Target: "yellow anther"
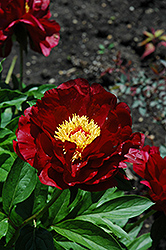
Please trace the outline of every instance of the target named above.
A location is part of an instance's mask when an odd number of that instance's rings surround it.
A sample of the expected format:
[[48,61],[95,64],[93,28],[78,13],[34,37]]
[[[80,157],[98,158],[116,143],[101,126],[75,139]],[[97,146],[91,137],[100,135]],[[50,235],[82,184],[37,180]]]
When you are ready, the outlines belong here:
[[25,4],[25,12],[28,13],[30,8],[28,5],[27,1]]
[[[80,158],[81,160],[81,154],[88,144],[89,145],[96,137],[100,136],[100,132],[101,130],[99,126],[95,123],[93,119],[92,118],[89,122],[89,117],[85,116],[84,115],[80,117],[79,115],[73,114],[73,118],[69,117],[69,121],[65,120],[62,124],[58,126],[54,136],[55,138],[60,140],[63,142],[67,141],[72,142],[76,144],[76,149],[73,155],[72,160],[73,161]],[[64,153],[66,153],[65,151],[64,149]]]

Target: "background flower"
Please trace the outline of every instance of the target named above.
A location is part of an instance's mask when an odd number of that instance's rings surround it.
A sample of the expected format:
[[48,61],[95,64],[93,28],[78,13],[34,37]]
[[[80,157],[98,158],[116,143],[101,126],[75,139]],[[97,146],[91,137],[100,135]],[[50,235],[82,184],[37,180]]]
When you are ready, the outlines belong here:
[[140,176],[144,179],[144,180],[140,182],[149,187],[149,195],[154,202],[156,203],[153,207],[153,209],[164,211],[166,214],[166,157],[163,159],[160,155],[159,148],[154,146],[151,147],[147,145],[141,150],[140,151],[136,149],[130,149],[128,155],[127,153],[128,161],[132,163],[133,163],[133,170]]
[[124,155],[128,153],[129,148],[139,148],[142,144],[142,135],[139,133],[133,133],[131,128],[132,122],[129,107],[124,103],[117,103],[117,98],[98,84],[95,83],[90,86],[85,79],[76,79],[61,84],[58,88],[47,91],[42,99],[37,101],[36,105],[28,108],[25,112],[25,116],[20,117],[17,132],[16,130],[17,141],[14,141],[14,148],[19,157],[38,170],[39,179],[43,184],[54,186],[60,189],[65,189],[72,186],[76,186],[84,190],[93,191],[105,190],[118,184],[115,178],[117,177],[122,179],[126,178],[120,171],[120,163],[125,159]]
[[48,20],[51,15],[49,9],[50,0],[0,0],[0,56],[4,57],[8,56],[11,50],[12,44],[12,36],[15,35],[17,40],[25,51],[27,47],[27,37],[29,37],[30,48],[37,52],[42,53],[46,56],[50,55],[50,50],[58,44],[59,40],[59,33],[60,27],[58,23],[53,20]]

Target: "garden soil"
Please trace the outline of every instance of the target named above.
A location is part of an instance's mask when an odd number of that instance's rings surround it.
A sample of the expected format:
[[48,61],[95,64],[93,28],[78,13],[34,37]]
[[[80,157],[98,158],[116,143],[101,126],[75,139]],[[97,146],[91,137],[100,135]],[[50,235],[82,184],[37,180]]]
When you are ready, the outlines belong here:
[[[97,82],[101,84],[106,88],[110,86],[114,85],[114,74],[107,74],[102,78],[100,74],[109,67],[113,67],[113,59],[116,59],[117,52],[120,52],[122,61],[126,63],[131,60],[136,74],[144,69],[146,75],[151,77],[155,75],[150,68],[151,64],[162,59],[166,60],[166,48],[162,46],[156,50],[156,52],[142,60],[141,57],[144,51],[143,47],[137,46],[144,38],[143,31],[152,29],[166,29],[166,0],[71,0],[52,0],[50,4],[50,9],[52,14],[51,18],[57,21],[61,25],[61,30],[60,34],[61,38],[58,46],[53,49],[48,57],[41,55],[29,50],[25,57],[24,74],[24,82],[26,85],[33,84],[44,84],[48,83],[58,85],[62,82],[80,77],[87,79],[90,83]],[[166,133],[161,124],[153,123],[151,117],[141,117],[138,111],[133,109],[132,111],[133,123],[133,130],[143,132],[150,136],[155,146],[159,146],[165,143]],[[17,55],[19,50],[18,45],[15,45],[10,55],[4,63],[3,78],[5,76],[14,55]],[[153,218],[152,218],[145,223],[143,232],[149,231]],[[133,99],[125,95],[118,99],[125,101],[130,106]],[[162,240],[157,249],[166,249],[166,240]],[[19,69],[16,64],[15,73],[19,74]],[[147,139],[147,143],[150,144],[151,140]]]

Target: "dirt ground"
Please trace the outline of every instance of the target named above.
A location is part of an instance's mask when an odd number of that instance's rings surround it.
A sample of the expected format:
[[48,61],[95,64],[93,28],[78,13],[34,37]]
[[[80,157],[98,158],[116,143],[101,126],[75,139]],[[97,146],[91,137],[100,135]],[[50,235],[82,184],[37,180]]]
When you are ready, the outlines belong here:
[[[126,62],[131,59],[132,65],[136,70],[136,73],[143,69],[147,75],[151,76],[152,72],[149,66],[152,62],[155,62],[160,59],[165,59],[166,55],[166,48],[162,46],[153,55],[141,60],[141,55],[143,54],[144,48],[138,46],[138,43],[144,39],[143,35],[143,31],[153,29],[164,29],[166,21],[166,0],[131,0],[118,0],[114,1],[110,0],[75,0],[71,1],[65,0],[52,0],[50,4],[50,9],[52,14],[51,18],[56,20],[61,25],[61,39],[58,46],[52,50],[50,56],[46,57],[29,50],[28,54],[25,56],[24,81],[26,85],[40,83],[40,84],[51,83],[58,85],[63,82],[72,79],[80,77],[87,79],[90,83],[97,82],[107,87],[114,84],[114,76],[107,75],[101,79],[101,72],[105,71],[108,67],[112,66],[112,61],[116,56],[118,51],[120,51],[122,60]],[[165,143],[165,138],[162,134],[166,134],[165,130],[159,125],[151,123],[151,118],[145,118],[140,121],[138,112],[133,111],[133,130],[138,130],[153,136],[156,147]],[[4,64],[4,77],[14,55],[18,54],[18,45],[15,45],[10,55],[6,60]],[[122,98],[127,104],[131,104],[130,98]],[[104,46],[104,51],[102,55],[100,52],[100,45]],[[19,73],[19,69],[16,65],[15,73]],[[108,49],[111,43],[113,49]]]
[[[160,59],[166,59],[166,47],[161,47],[153,55],[141,60],[144,49],[137,44],[144,39],[143,35],[143,31],[153,29],[164,29],[166,22],[166,1],[164,0],[88,0],[52,0],[50,6],[52,17],[61,25],[61,38],[58,46],[53,49],[49,57],[45,57],[30,50],[25,58],[24,77],[24,81],[26,85],[34,83],[52,83],[56,85],[68,80],[80,77],[87,79],[90,83],[97,82],[108,87],[109,84],[113,84],[113,80],[111,74],[101,79],[101,73],[112,65],[112,61],[116,56],[117,52],[120,51],[122,59],[125,61],[131,60],[136,71],[144,70],[149,77],[152,73],[149,66],[153,62],[155,62]],[[159,146],[165,143],[166,132],[160,124],[153,124],[150,118],[145,118],[140,122],[140,115],[133,109],[133,130],[138,131],[147,132],[154,137],[154,145]],[[11,54],[6,60],[4,64],[4,68],[3,77],[5,75],[12,58],[18,51],[18,45],[14,46]],[[166,249],[166,243],[164,240],[157,249]],[[130,106],[131,102],[130,98],[124,101]],[[103,53],[100,53],[101,44],[104,49]],[[15,73],[20,72],[16,65]],[[108,49],[111,43],[112,48]]]

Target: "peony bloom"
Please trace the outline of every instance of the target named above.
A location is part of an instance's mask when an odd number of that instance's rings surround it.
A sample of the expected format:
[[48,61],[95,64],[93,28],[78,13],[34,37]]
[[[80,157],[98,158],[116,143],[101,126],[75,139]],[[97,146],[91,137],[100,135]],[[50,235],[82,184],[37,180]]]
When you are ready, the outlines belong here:
[[25,110],[25,115],[20,117],[17,132],[16,130],[17,141],[14,141],[14,149],[18,156],[38,170],[38,175],[41,182],[47,185],[55,186],[60,189],[66,189],[70,187],[75,186],[84,190],[93,191],[104,190],[117,185],[116,177],[123,179],[127,177],[120,172],[120,163],[125,159],[124,156],[128,151],[130,147],[140,148],[142,141],[142,135],[139,133],[132,133],[131,126],[132,122],[129,107],[124,103],[117,103],[117,98],[98,84],[94,83],[90,86],[88,82],[84,79],[71,80],[60,85],[57,89],[53,89],[45,92],[44,97],[33,106]]
[[50,0],[0,0],[0,56],[4,57],[8,56],[11,50],[12,44],[12,36],[15,35],[17,40],[22,46],[26,50],[27,39],[27,35],[29,38],[30,46],[32,50],[41,53],[47,57],[50,53],[51,49],[57,45],[59,41],[59,32],[60,28],[59,24],[52,20],[48,20],[51,15],[49,9]]
[[145,180],[141,181],[144,185],[148,186],[149,190],[149,195],[152,200],[152,201],[156,203],[153,207],[153,209],[164,211],[166,215],[166,157],[163,159],[160,155],[160,153],[158,147],[152,146],[153,147],[148,146],[144,146],[142,150],[132,149],[130,149],[128,154],[127,155],[128,161],[132,163],[133,163],[133,170],[140,176]]

